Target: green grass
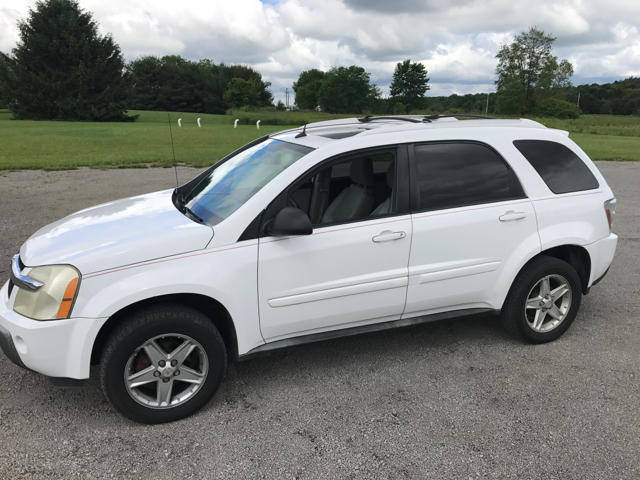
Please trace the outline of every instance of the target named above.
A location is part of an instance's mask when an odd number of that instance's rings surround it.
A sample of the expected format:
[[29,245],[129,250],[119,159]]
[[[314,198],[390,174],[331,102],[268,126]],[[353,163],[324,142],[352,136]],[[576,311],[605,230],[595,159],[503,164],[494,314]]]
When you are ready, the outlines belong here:
[[596,160],[635,161],[640,161],[640,137],[622,136],[595,134],[570,133],[570,138],[580,146],[591,159]]
[[635,137],[640,137],[640,117],[636,116],[589,115],[584,115],[577,119],[573,120],[545,119],[535,119],[548,127],[561,129],[573,133],[595,135],[605,135]]
[[[61,170],[76,168],[80,166],[101,167],[135,167],[158,166],[167,167],[173,165],[170,131],[166,112],[129,112],[141,116],[135,123],[109,123],[37,121],[13,121],[9,112],[0,110],[0,170],[29,169]],[[283,129],[283,126],[263,126],[258,130],[255,125],[240,125],[234,130],[231,116],[182,113],[173,112],[171,116],[176,162],[199,167],[210,165],[234,150],[260,136]],[[196,118],[201,118],[201,128],[197,127]],[[177,125],[178,117],[182,119],[182,128]]]
[[[58,122],[52,121],[14,121],[7,110],[0,110],[0,170],[36,169],[55,170],[72,169],[81,166],[100,168],[122,168],[156,166],[167,167],[173,163],[167,112],[130,111],[131,114],[140,114],[138,121],[133,123]],[[260,136],[290,127],[312,122],[345,117],[316,112],[234,112],[230,115],[214,115],[172,112],[171,116],[176,159],[178,163],[199,167],[210,165],[234,150]],[[640,117],[584,116],[577,120],[535,119],[550,127],[568,130],[572,138],[595,160],[640,160]],[[240,118],[248,124],[233,128],[234,118]],[[261,128],[257,130],[254,122],[261,119]],[[201,118],[202,128],[197,127],[196,118]],[[182,118],[182,128],[177,126],[177,118]]]

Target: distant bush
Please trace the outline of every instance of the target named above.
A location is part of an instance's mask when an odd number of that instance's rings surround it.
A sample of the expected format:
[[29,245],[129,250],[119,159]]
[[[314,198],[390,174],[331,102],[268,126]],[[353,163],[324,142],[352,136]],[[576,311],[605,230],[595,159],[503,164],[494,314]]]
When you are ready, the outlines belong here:
[[549,98],[538,101],[536,107],[534,112],[536,116],[564,119],[576,119],[580,117],[581,112],[578,106],[565,100],[554,98]]
[[396,115],[404,115],[407,113],[407,109],[404,104],[400,102],[396,102],[393,108],[393,114]]

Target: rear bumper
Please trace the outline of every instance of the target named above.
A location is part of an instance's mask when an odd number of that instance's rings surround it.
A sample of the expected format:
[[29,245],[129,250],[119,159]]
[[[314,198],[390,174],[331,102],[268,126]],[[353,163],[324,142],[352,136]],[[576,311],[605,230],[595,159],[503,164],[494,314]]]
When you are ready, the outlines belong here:
[[613,260],[617,246],[618,236],[612,233],[608,237],[588,245],[584,245],[589,254],[591,261],[591,272],[588,285],[590,287],[599,282],[607,272]]
[[89,375],[91,353],[96,336],[106,318],[97,319],[75,318],[60,320],[41,321],[33,320],[16,313],[9,307],[8,282],[0,290],[0,346],[8,358],[17,365],[51,377],[63,377],[73,379],[88,379]]

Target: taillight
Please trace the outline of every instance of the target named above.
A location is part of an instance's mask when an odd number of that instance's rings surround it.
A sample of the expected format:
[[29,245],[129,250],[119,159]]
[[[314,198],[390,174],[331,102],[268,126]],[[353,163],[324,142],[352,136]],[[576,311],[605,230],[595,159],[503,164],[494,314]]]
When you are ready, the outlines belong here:
[[604,207],[606,214],[610,232],[611,232],[612,227],[613,219],[615,215],[615,210],[617,202],[617,198],[613,198],[609,200],[608,200],[604,203]]

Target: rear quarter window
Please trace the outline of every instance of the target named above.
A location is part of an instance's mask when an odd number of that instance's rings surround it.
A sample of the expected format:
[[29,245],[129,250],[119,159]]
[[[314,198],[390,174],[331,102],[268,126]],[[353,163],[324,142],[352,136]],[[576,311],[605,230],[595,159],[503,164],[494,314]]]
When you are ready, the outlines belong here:
[[511,170],[500,156],[493,150],[482,144],[463,142],[445,142],[415,145],[415,161],[420,202],[420,211],[441,209],[496,202],[525,197],[521,185]]
[[561,194],[598,188],[599,184],[592,172],[574,152],[566,146],[556,142],[540,140],[515,140],[514,145],[529,162],[545,182],[551,191],[556,194]]

